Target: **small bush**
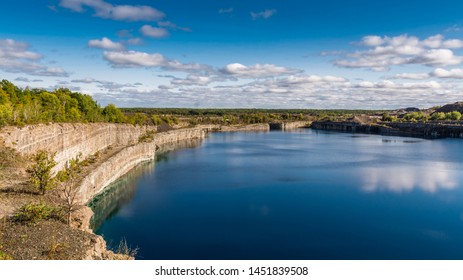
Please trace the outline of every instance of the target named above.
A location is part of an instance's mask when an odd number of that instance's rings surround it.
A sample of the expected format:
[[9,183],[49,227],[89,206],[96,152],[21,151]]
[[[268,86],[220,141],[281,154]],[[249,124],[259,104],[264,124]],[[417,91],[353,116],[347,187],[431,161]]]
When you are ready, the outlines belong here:
[[31,203],[23,206],[16,211],[13,217],[14,222],[27,223],[34,223],[41,220],[52,219],[62,220],[62,209],[41,203],[33,204],[35,203]]
[[160,116],[156,115],[152,115],[151,119],[154,125],[158,126],[162,124],[162,118],[161,120]]
[[52,236],[51,245],[50,243],[49,249],[45,252],[44,252],[47,256],[48,259],[51,260],[55,259],[57,254],[61,253],[67,246],[68,248],[68,246],[62,243],[57,243],[54,236]]
[[446,114],[443,112],[434,112],[431,116],[431,120],[445,120],[446,118]]
[[138,252],[138,248],[133,249],[129,247],[125,238],[123,238],[120,242],[118,247],[116,251],[117,254],[125,255],[130,257],[134,259]]
[[461,113],[457,111],[452,111],[454,112],[450,112],[446,114],[446,119],[451,120],[457,121],[461,119]]
[[147,142],[152,142],[154,138],[155,131],[153,130],[147,130],[145,134],[141,135],[138,140],[140,142],[138,143]]
[[[2,251],[0,251],[0,260],[13,260],[13,257],[6,253]],[[0,243],[0,250],[4,248],[3,247]]]
[[13,260],[13,258],[11,256],[4,252],[0,251],[0,260]]
[[26,170],[31,176],[30,181],[35,185],[39,192],[43,195],[45,194],[46,190],[53,188],[55,185],[55,178],[53,177],[52,170],[56,165],[57,163],[54,159],[56,153],[50,153],[44,150],[40,150],[34,155],[32,157],[33,164]]
[[390,122],[393,121],[392,115],[391,117],[389,113],[384,113],[382,116],[382,121],[386,122]]

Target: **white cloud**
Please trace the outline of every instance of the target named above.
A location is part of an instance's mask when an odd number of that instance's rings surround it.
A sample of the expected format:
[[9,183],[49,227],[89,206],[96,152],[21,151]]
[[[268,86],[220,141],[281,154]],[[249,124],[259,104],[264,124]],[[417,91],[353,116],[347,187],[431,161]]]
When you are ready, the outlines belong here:
[[218,11],[220,14],[233,13],[234,9],[235,8],[231,7],[229,8],[222,8],[218,10],[220,11]]
[[77,79],[71,80],[71,83],[93,84],[95,84],[100,88],[104,90],[110,91],[123,89],[126,88],[134,88],[139,84],[135,83],[136,84],[126,83],[125,84],[109,81],[101,80],[97,80],[93,78],[84,78],[82,79]]
[[359,45],[370,48],[366,50],[361,50],[343,55],[343,57],[334,61],[334,65],[347,68],[366,68],[375,71],[389,71],[391,66],[413,64],[438,67],[461,64],[463,61],[463,57],[455,54],[451,49],[456,49],[463,48],[463,40],[453,39],[447,40],[440,34],[432,36],[422,40],[417,37],[404,34],[396,37],[382,37],[374,35],[363,37]]
[[334,76],[325,76],[311,75],[307,75],[305,76],[291,76],[282,80],[286,83],[291,84],[304,84],[323,83],[343,83],[348,81],[346,78]]
[[195,72],[184,78],[163,75],[163,77],[172,79],[171,84],[165,85],[154,84],[151,88],[147,85],[137,88],[125,88],[98,94],[100,102],[115,103],[121,106],[141,106],[182,107],[197,108],[201,107],[230,108],[329,108],[351,109],[355,108],[388,109],[407,107],[416,107],[425,108],[461,100],[461,93],[463,86],[456,84],[450,84],[440,85],[435,82],[431,83],[394,83],[389,81],[371,82],[367,81],[351,82],[342,77],[315,75],[297,75],[288,77],[263,79],[247,82],[240,79],[233,81],[224,79],[225,83],[218,83],[221,76],[200,75]]
[[436,69],[431,73],[433,77],[444,78],[459,79],[463,79],[463,70],[462,68],[458,68],[449,70],[441,69],[443,68],[439,68],[437,69]]
[[18,73],[23,73],[38,76],[47,76],[66,77],[70,75],[63,69],[59,67],[49,67],[41,63],[40,60],[44,57],[40,54],[35,52],[29,51],[29,45],[23,42],[16,41],[11,39],[6,39],[4,40],[0,40],[0,69],[1,69],[7,72]]
[[461,40],[455,39],[451,39],[453,40],[448,40],[444,42],[443,42],[442,46],[445,48],[456,49],[463,48],[463,41]]
[[126,42],[127,44],[132,45],[141,45],[143,44],[143,40],[140,38],[130,38],[132,39],[128,39]]
[[378,46],[383,44],[384,43],[383,39],[379,36],[364,36],[362,40],[362,44],[368,46]]
[[255,13],[256,12],[251,12],[250,14],[253,20],[262,19],[267,19],[273,16],[277,11],[276,9],[267,9],[263,11]]
[[430,75],[427,73],[399,73],[401,74],[397,74],[392,78],[399,79],[403,79],[418,80],[422,80],[430,78]]
[[145,36],[155,38],[164,38],[168,36],[169,34],[170,33],[166,30],[168,29],[155,27],[148,25],[143,25],[140,30],[141,33]]
[[272,64],[257,64],[250,66],[246,66],[242,64],[238,63],[232,63],[234,64],[229,64],[222,68],[221,72],[228,75],[231,75],[242,78],[264,78],[285,75],[293,74],[301,72],[301,70],[292,69],[284,67],[277,66]]
[[149,6],[145,6],[141,5],[137,6],[131,5],[114,5],[108,2],[101,0],[61,0],[59,5],[64,8],[70,9],[76,12],[84,12],[84,7],[88,7],[94,9],[94,16],[109,19],[127,21],[155,21],[160,20],[165,17],[164,13],[156,9]]
[[68,74],[63,68],[59,67],[46,67],[36,72],[35,75],[42,76],[52,76],[61,77],[65,77],[69,76],[69,72]]
[[420,55],[415,57],[411,59],[406,63],[411,64],[420,64],[428,66],[444,66],[455,65],[459,64],[463,62],[463,57],[455,55],[451,50],[447,49],[433,49],[425,52]]
[[463,68],[456,68],[448,70],[442,68],[438,68],[429,73],[405,73],[397,74],[392,78],[399,79],[424,80],[425,79],[432,78],[453,79],[463,79]]
[[83,83],[88,84],[95,83],[96,81],[96,79],[92,78],[85,78],[81,79],[75,79],[70,82],[75,83]]
[[383,80],[378,82],[371,82],[367,81],[361,82],[353,87],[355,87],[364,89],[385,90],[395,89],[398,90],[431,90],[438,89],[442,88],[442,85],[435,81],[416,83],[396,83],[392,81],[388,80]]
[[130,51],[123,52],[105,51],[104,54],[104,58],[108,61],[114,66],[119,67],[161,67],[167,63],[167,59],[163,55],[156,53],[150,54],[142,52]]
[[114,42],[107,38],[108,37],[104,37],[101,39],[97,39],[91,40],[87,43],[89,47],[98,48],[110,50],[122,50],[126,48],[120,43]]
[[41,82],[44,80],[38,79],[34,79],[32,80],[26,77],[18,77],[14,80],[16,81],[29,83],[34,82]]
[[179,86],[190,86],[195,85],[204,86],[210,84],[212,81],[211,77],[207,76],[189,75],[184,79],[178,78],[174,78],[171,82],[172,85]]
[[108,61],[113,67],[120,68],[136,67],[159,68],[169,71],[187,72],[210,71],[211,67],[206,65],[195,63],[182,63],[178,61],[169,59],[158,53],[149,53],[133,51],[104,51],[104,59]]
[[158,24],[160,27],[164,27],[173,29],[174,30],[181,30],[187,32],[191,32],[192,30],[190,28],[186,27],[181,27],[176,24],[169,21],[162,21],[158,22]]

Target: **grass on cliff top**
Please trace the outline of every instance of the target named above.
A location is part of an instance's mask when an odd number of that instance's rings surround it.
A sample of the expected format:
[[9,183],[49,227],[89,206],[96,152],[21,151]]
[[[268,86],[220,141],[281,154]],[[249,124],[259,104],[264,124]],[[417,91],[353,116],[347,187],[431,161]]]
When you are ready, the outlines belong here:
[[83,231],[71,228],[62,222],[51,220],[45,220],[39,221],[33,224],[27,224],[17,223],[4,219],[0,223],[0,253],[8,259],[23,260],[47,259],[64,260],[83,259],[86,251],[96,242],[94,235]]

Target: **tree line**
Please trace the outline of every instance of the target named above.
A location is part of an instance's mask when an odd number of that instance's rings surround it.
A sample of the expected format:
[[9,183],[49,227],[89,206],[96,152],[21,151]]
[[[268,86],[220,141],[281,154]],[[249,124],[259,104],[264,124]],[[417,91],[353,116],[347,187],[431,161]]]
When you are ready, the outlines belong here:
[[115,105],[110,104],[103,108],[89,95],[71,91],[65,88],[57,89],[53,91],[48,91],[44,89],[31,89],[27,87],[23,89],[6,80],[0,81],[0,126],[9,125],[19,125],[50,122],[112,122],[117,123],[128,122],[132,122],[132,119],[128,119]]

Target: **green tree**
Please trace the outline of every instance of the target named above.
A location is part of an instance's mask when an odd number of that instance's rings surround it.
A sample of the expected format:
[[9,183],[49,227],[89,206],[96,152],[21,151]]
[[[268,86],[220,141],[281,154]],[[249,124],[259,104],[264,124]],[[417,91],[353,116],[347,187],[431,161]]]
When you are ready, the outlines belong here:
[[419,111],[417,112],[413,112],[409,113],[404,116],[404,120],[409,121],[425,121],[427,117],[422,113],[424,112]]
[[158,126],[162,124],[162,119],[157,115],[153,115],[152,114],[151,119],[154,125]]
[[2,104],[4,105],[0,105],[0,127],[1,127],[11,122],[13,115],[13,111],[10,105],[11,104]]
[[382,116],[382,121],[389,122],[390,122],[394,119],[390,116],[390,114],[386,112],[386,114],[385,112]]
[[443,112],[434,112],[431,116],[431,120],[445,120],[446,118],[446,114]]
[[454,120],[456,121],[460,120],[462,115],[461,114],[461,113],[457,111],[452,111],[454,112],[450,112],[446,114],[446,118],[450,120]]
[[121,111],[113,104],[108,104],[103,110],[103,114],[108,122],[121,123],[125,122],[125,117]]
[[67,223],[70,225],[72,221],[72,213],[76,211],[79,207],[77,198],[78,198],[79,189],[77,184],[78,180],[78,175],[81,171],[81,165],[79,159],[80,155],[75,158],[76,159],[71,159],[67,167],[63,170],[59,172],[56,176],[61,186],[62,196]]
[[44,150],[40,150],[35,154],[32,157],[33,164],[26,170],[31,176],[30,180],[35,186],[43,196],[47,190],[53,188],[55,185],[55,178],[53,177],[52,170],[57,164],[54,159],[55,153],[52,154]]
[[94,101],[90,95],[82,94],[74,92],[75,93],[71,93],[71,97],[76,100],[78,101],[79,110],[81,111],[83,116],[86,121],[93,122],[102,121],[103,119],[101,114],[102,110],[98,104]]
[[0,105],[6,104],[9,103],[9,96],[1,87],[0,89]]
[[60,115],[61,115],[60,111],[60,107],[61,107],[60,101],[57,96],[48,92],[44,91],[40,93],[40,97],[42,102],[42,112],[40,116],[41,121],[49,122],[58,120]]
[[132,115],[129,115],[127,118],[129,123],[133,124],[134,125],[144,125],[148,119],[148,117],[143,113],[136,113]]

